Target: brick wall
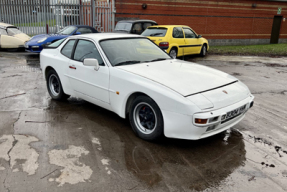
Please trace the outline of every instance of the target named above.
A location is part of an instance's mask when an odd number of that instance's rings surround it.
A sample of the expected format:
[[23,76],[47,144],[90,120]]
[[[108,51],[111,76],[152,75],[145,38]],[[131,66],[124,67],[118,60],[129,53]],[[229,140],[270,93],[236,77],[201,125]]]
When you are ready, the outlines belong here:
[[[273,17],[277,15],[278,6],[282,8],[281,16],[285,17],[286,21],[281,23],[280,38],[281,42],[287,39],[287,2],[270,2],[266,1],[236,0],[200,0],[121,0],[116,0],[116,20],[129,19],[149,19],[154,20],[159,24],[166,24],[170,25],[174,24],[183,25],[187,25],[194,29],[199,34],[201,34],[208,39],[238,39],[244,39],[244,42],[260,42],[258,41],[246,41],[246,39],[265,39],[261,42],[267,42],[267,39],[270,39],[273,21]],[[148,4],[146,9],[142,9],[142,4],[144,3]],[[256,2],[256,7],[251,6]]]

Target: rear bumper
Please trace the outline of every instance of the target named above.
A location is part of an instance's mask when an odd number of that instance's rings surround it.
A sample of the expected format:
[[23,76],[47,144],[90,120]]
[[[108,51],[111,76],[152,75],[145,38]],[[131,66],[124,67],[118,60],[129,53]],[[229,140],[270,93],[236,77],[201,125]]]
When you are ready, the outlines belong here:
[[[232,127],[241,121],[244,117],[247,111],[252,107],[254,96],[251,96],[239,102],[229,106],[216,110],[205,112],[198,113],[191,115],[185,115],[168,111],[162,111],[163,116],[164,120],[164,136],[171,138],[176,138],[192,140],[196,140],[206,138],[224,131]],[[225,122],[220,120],[207,125],[203,125],[198,126],[194,124],[194,118],[200,117],[203,118],[209,118],[216,117],[243,106],[246,105],[245,110],[239,115]],[[213,125],[212,129],[209,128]]]

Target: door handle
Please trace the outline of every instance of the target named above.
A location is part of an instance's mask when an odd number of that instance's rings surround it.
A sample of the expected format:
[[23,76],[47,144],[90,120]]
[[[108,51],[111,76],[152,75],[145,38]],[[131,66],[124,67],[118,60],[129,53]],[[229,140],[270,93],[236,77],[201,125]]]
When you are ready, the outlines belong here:
[[71,69],[75,69],[76,71],[76,67],[73,65],[68,67]]

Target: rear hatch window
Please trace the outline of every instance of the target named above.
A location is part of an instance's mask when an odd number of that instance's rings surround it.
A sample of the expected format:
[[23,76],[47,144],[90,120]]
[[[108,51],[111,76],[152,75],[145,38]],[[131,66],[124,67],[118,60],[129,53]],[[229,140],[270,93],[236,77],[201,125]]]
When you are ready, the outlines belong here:
[[164,37],[166,35],[167,29],[168,28],[159,28],[151,27],[153,28],[149,28],[144,31],[141,35],[143,36],[156,37]]

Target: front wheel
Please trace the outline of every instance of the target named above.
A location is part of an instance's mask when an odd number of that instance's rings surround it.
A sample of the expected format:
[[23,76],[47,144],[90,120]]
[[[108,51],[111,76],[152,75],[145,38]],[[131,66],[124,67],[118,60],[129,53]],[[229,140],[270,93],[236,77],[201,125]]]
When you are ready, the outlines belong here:
[[63,100],[68,98],[69,96],[64,93],[60,80],[57,74],[54,70],[49,70],[47,74],[47,88],[49,93],[52,98],[52,99],[57,100]]
[[150,98],[146,96],[138,96],[134,101],[131,107],[129,114],[130,123],[136,135],[145,140],[150,140],[150,141],[159,139],[163,134],[163,118],[160,110],[156,103]]
[[202,57],[206,56],[207,50],[207,46],[205,45],[203,45],[201,50],[200,55]]

